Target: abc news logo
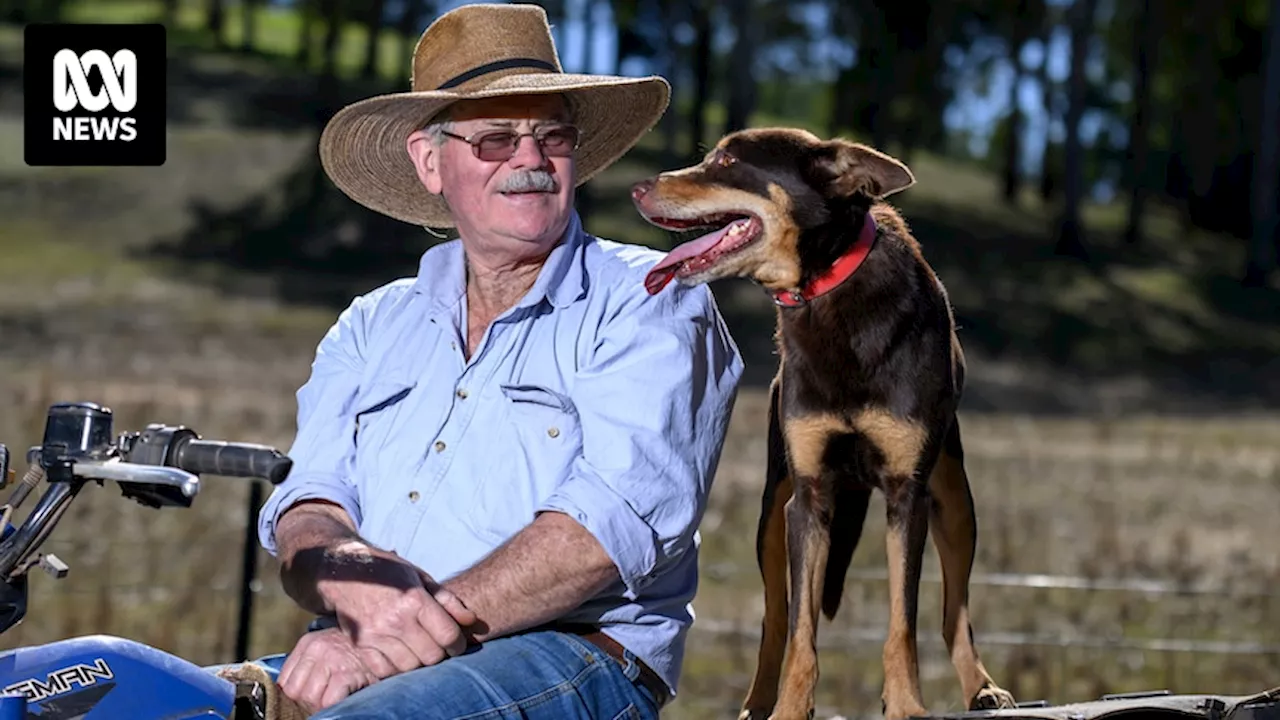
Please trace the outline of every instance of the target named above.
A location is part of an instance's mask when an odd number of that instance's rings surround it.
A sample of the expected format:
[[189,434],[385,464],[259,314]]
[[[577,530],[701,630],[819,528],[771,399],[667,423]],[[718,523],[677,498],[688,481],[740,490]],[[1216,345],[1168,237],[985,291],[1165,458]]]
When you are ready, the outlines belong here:
[[[109,57],[104,51],[94,49],[80,55],[68,49],[63,49],[54,55],[53,82],[54,104],[58,111],[69,114],[78,108],[94,113],[102,112],[109,104],[118,113],[130,113],[137,104],[137,55],[129,50],[121,50]],[[54,117],[54,140],[119,140],[129,142],[137,137],[135,118],[127,116],[118,117],[82,116]],[[89,68],[97,69],[103,78],[102,89],[96,93],[91,90],[87,72]]]
[[164,164],[166,152],[166,68],[165,27],[158,24],[30,24],[25,27],[24,70],[24,139],[26,164],[34,166],[155,166]]

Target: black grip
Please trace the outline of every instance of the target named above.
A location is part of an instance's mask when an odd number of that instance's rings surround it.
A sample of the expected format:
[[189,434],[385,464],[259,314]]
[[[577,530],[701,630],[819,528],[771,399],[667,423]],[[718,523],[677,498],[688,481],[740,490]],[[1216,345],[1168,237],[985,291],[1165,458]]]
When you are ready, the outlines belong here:
[[181,444],[175,452],[175,464],[180,468],[194,474],[205,474],[266,479],[274,485],[284,481],[292,467],[292,459],[272,447],[254,444],[193,439]]

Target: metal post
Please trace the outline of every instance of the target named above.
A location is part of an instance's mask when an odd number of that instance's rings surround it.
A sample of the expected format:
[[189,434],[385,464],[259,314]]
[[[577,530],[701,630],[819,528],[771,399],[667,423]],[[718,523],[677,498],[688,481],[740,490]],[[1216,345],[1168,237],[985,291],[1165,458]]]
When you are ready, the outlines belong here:
[[241,662],[248,659],[250,632],[252,622],[253,586],[256,579],[258,542],[256,533],[257,517],[262,500],[262,483],[256,480],[251,483],[247,507],[242,557],[242,577],[240,589],[240,603],[234,662]]

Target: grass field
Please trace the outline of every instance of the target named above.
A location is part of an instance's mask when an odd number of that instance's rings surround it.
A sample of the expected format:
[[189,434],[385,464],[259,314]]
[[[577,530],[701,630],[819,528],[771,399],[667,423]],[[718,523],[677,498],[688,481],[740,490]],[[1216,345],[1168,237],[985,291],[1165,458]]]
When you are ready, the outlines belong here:
[[[973,588],[974,629],[989,667],[1021,699],[1079,700],[1129,690],[1248,692],[1280,683],[1280,611],[1273,596],[1280,577],[1280,546],[1271,540],[1280,476],[1280,366],[1280,292],[1242,290],[1231,282],[1241,266],[1239,243],[1202,233],[1183,235],[1171,210],[1153,210],[1148,245],[1128,250],[1117,239],[1123,208],[1089,206],[1090,237],[1105,264],[1090,269],[1052,257],[1049,225],[1053,209],[1028,198],[1016,210],[999,205],[993,179],[943,159],[923,155],[911,161],[919,182],[900,202],[955,301],[973,377],[962,418],[981,527],[976,573],[993,581]],[[20,30],[0,25],[0,412],[0,440],[18,449],[37,441],[49,402],[90,398],[114,407],[119,431],[152,422],[187,423],[207,436],[288,445],[293,433],[294,391],[305,378],[315,344],[347,297],[412,269],[416,253],[431,239],[416,230],[382,224],[315,180],[308,80],[287,74],[279,61],[176,49],[169,161],[163,169],[55,170],[26,168],[21,157]],[[33,613],[0,643],[5,648],[96,631],[133,637],[205,663],[231,661],[247,487],[232,480],[209,478],[193,510],[154,511],[123,501],[113,487],[87,489],[48,546],[72,567],[68,579],[33,578]],[[754,286],[726,282],[715,289],[750,367],[703,529],[702,577],[681,695],[665,718],[732,717],[752,672],[761,601],[752,548],[764,452],[764,383],[772,373],[772,308]],[[877,715],[885,611],[883,506],[877,496],[837,621],[824,625],[819,717]],[[605,236],[666,247],[671,238],[643,225],[623,200],[625,186],[657,168],[657,139],[652,138],[593,183],[588,228]],[[332,255],[363,232],[396,261],[369,273],[340,273],[321,263],[288,272],[253,260],[257,247],[296,242]],[[959,691],[940,643],[939,587],[932,579],[921,586],[922,675],[930,708],[956,711]],[[271,560],[263,554],[251,655],[286,649],[307,620],[280,592]],[[1119,582],[1140,579],[1173,583],[1184,591],[1031,588],[1000,585],[999,573],[1041,573]],[[67,4],[90,19],[143,17],[155,7],[144,3]],[[296,18],[264,18],[261,37],[288,56]],[[354,28],[344,44],[344,67],[354,67],[362,40]],[[1169,639],[1202,643],[1190,652],[1155,647]],[[394,67],[395,39],[386,38],[386,66]],[[936,561],[930,548],[926,577],[937,579]],[[1220,652],[1252,642],[1257,653]]]

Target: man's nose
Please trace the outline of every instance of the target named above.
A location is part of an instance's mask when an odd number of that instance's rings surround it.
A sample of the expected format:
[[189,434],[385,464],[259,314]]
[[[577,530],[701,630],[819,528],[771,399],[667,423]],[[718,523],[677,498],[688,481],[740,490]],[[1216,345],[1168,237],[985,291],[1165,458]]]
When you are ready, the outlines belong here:
[[632,186],[631,194],[634,200],[639,201],[653,189],[655,182],[653,178],[649,178],[636,183]]
[[540,167],[547,163],[547,159],[536,138],[531,135],[523,135],[516,138],[516,146],[510,162],[520,167]]

